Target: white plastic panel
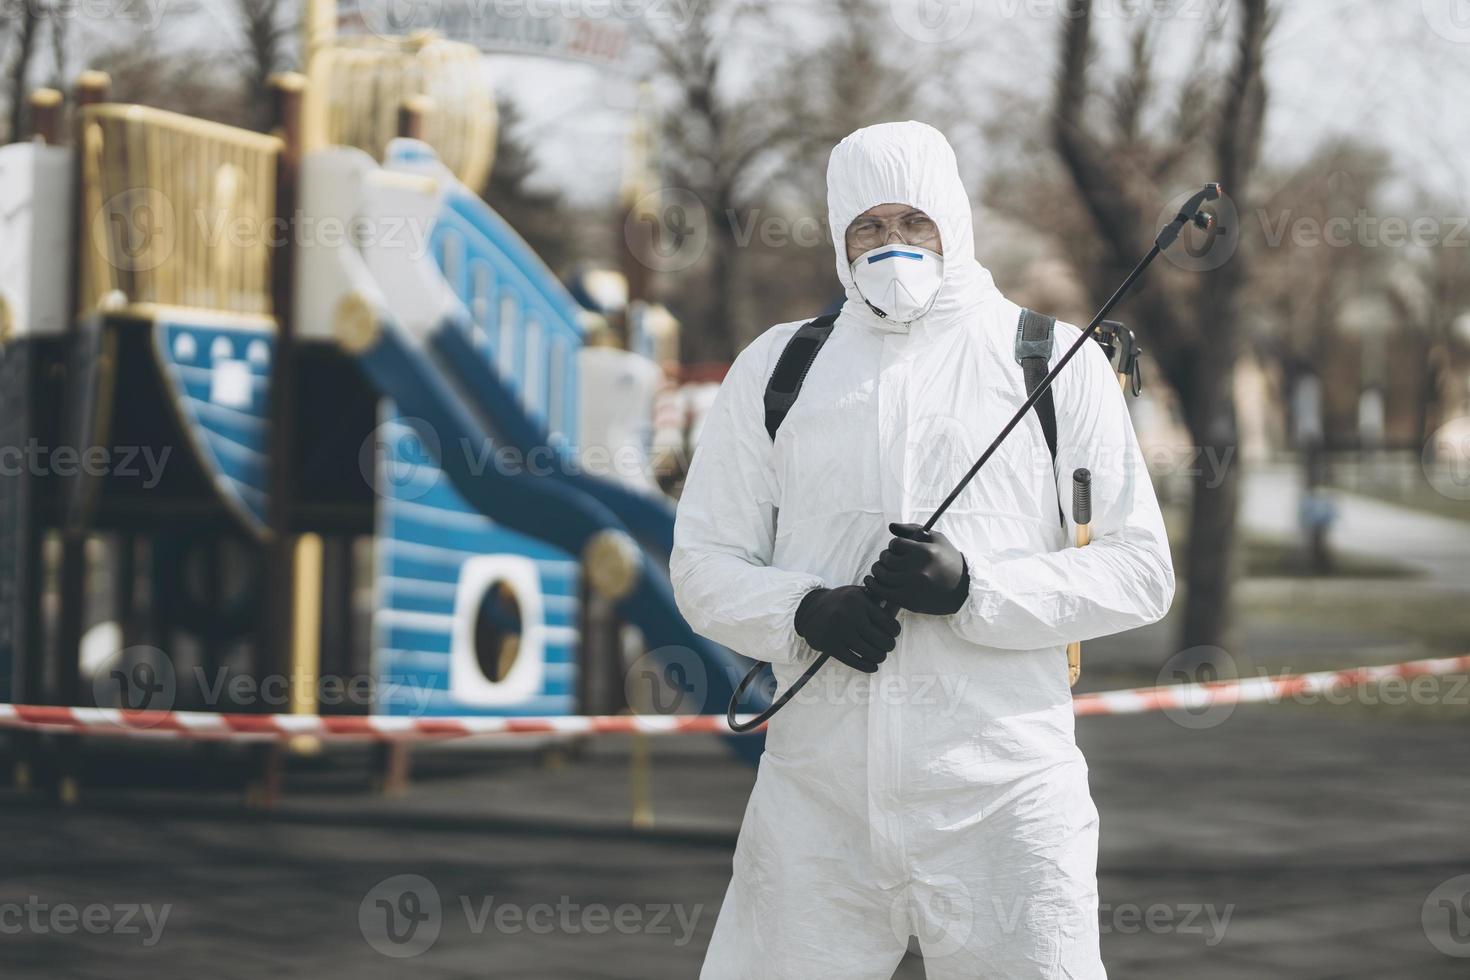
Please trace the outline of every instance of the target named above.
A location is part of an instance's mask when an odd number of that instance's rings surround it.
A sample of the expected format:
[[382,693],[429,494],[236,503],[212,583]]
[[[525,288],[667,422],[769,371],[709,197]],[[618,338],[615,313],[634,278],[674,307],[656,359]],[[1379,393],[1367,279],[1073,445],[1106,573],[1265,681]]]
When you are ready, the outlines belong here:
[[[473,707],[487,707],[512,705],[539,695],[544,684],[546,632],[542,585],[535,562],[527,557],[509,553],[471,557],[461,568],[456,595],[451,635],[450,694],[455,702]],[[504,582],[518,599],[522,629],[518,655],[506,677],[498,683],[489,679],[480,668],[474,642],[476,621],[483,596],[497,582]]]
[[69,323],[67,274],[72,223],[71,184],[71,150],[34,143],[19,143],[0,147],[0,293],[10,308],[14,335],[56,335],[65,331]]

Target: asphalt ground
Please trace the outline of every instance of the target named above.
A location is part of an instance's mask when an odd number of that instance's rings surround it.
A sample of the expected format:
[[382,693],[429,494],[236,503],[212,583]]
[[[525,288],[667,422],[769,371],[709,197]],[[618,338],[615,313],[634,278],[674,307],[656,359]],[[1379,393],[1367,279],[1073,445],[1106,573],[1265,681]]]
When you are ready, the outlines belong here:
[[[87,743],[82,801],[62,810],[39,795],[0,790],[0,975],[9,978],[312,978],[679,978],[696,977],[730,871],[731,850],[754,773],[706,736],[652,741],[653,827],[630,826],[629,738],[598,741],[566,760],[520,749],[443,750],[417,754],[412,792],[396,800],[368,793],[368,757],[354,748],[292,762],[285,799],[269,813],[245,809],[238,794],[246,758],[237,749],[98,741]],[[1462,978],[1470,975],[1470,876],[1470,795],[1470,743],[1462,721],[1359,717],[1328,705],[1242,706],[1222,715],[1095,718],[1078,721],[1102,821],[1100,876],[1103,953],[1112,978],[1170,980]],[[896,976],[921,978],[923,966],[912,956]]]

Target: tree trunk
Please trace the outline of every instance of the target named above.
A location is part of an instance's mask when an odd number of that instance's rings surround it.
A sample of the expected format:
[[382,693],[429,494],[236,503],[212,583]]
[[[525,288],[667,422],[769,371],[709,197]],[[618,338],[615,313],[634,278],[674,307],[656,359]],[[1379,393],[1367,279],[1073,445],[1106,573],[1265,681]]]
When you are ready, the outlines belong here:
[[[1131,308],[1146,326],[1145,340],[1179,399],[1198,453],[1190,515],[1188,548],[1182,577],[1187,585],[1180,647],[1225,646],[1230,624],[1230,592],[1235,568],[1234,531],[1239,499],[1240,466],[1233,386],[1234,368],[1239,346],[1239,293],[1246,276],[1244,252],[1236,252],[1195,286],[1155,279],[1141,288]],[[1090,131],[1083,110],[1089,90],[1092,0],[1069,0],[1061,38],[1061,68],[1053,102],[1053,142],[1116,266],[1131,267],[1140,236],[1138,215],[1148,213],[1153,187],[1141,187],[1116,163],[1138,149],[1123,135],[1106,142]],[[1223,184],[1240,216],[1248,213],[1248,178],[1256,165],[1266,100],[1262,61],[1269,21],[1268,0],[1237,0],[1241,15],[1236,61],[1225,83],[1214,143],[1215,178]],[[1178,149],[1165,147],[1165,159]]]
[[1235,527],[1239,506],[1241,469],[1238,456],[1238,438],[1230,370],[1202,370],[1184,403],[1187,425],[1199,450],[1193,480],[1184,580],[1186,587],[1180,649],[1209,646],[1229,648],[1231,619],[1229,599],[1236,569]]
[[39,18],[35,3],[21,3],[20,15],[16,28],[16,49],[10,69],[10,83],[8,115],[10,131],[9,142],[20,142],[23,137],[24,112],[27,105],[26,76],[32,52],[36,28]]
[[709,217],[709,240],[710,260],[708,276],[708,299],[704,306],[706,322],[693,325],[694,329],[685,332],[690,346],[686,360],[691,363],[730,363],[737,352],[735,322],[734,283],[737,242],[726,211]]

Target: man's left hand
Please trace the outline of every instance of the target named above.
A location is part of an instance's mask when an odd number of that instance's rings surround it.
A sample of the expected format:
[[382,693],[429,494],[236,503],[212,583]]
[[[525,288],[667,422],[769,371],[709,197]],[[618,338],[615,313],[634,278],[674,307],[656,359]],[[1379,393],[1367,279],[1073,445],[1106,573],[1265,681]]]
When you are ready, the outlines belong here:
[[888,527],[894,536],[871,569],[863,584],[871,594],[880,601],[896,603],[901,608],[918,613],[949,616],[959,610],[967,599],[969,582],[965,561],[959,550],[939,531],[924,531],[921,525],[894,523]]

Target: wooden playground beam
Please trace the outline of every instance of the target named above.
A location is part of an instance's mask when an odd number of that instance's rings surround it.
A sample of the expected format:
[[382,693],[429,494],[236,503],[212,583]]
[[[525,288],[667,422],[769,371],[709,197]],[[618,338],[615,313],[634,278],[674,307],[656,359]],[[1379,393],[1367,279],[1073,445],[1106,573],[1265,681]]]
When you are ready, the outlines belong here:
[[[285,678],[289,684],[293,675],[294,625],[298,586],[320,587],[320,583],[298,583],[296,573],[296,536],[291,525],[295,498],[294,437],[296,356],[293,302],[299,171],[302,148],[302,112],[305,77],[290,72],[273,75],[269,81],[273,105],[273,132],[283,143],[277,159],[275,215],[279,237],[271,243],[271,299],[277,331],[271,375],[269,457],[272,461],[267,522],[269,533],[265,548],[265,610],[257,642],[256,673],[262,681],[270,677]],[[270,807],[279,799],[286,757],[280,744],[257,748],[255,773],[246,798],[259,806]]]
[[50,145],[60,145],[62,141],[62,121],[64,106],[64,100],[61,92],[52,88],[40,88],[31,92],[28,98],[30,109],[33,139],[38,142]]

